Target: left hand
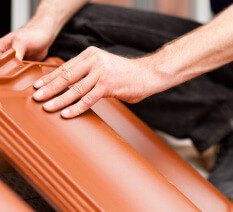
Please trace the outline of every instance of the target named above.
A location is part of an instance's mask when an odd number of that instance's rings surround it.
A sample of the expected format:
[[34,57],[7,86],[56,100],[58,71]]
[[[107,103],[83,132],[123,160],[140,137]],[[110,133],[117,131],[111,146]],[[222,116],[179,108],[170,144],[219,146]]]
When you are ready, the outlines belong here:
[[[60,113],[65,118],[72,118],[86,111],[102,97],[114,97],[129,103],[136,103],[154,93],[154,86],[156,83],[153,71],[150,67],[147,57],[135,59],[130,59],[115,55],[94,47],[89,47],[79,55],[64,64],[54,71],[38,80],[34,85],[35,88],[40,88],[33,96],[34,99],[38,101],[44,101],[49,99],[62,91],[69,86],[69,90],[44,104],[43,107],[46,111],[53,112],[65,107],[67,108]],[[69,105],[80,98],[78,102],[70,106]],[[157,86],[161,82],[158,78]]]

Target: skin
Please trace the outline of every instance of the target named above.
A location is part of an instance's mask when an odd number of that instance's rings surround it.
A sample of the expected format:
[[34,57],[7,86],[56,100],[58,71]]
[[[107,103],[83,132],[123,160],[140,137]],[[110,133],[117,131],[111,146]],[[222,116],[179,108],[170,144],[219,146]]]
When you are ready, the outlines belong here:
[[16,56],[20,59],[37,60],[39,61],[45,58],[47,54],[49,48],[57,36],[61,29],[65,24],[73,15],[77,11],[86,3],[89,1],[85,0],[41,0],[38,5],[35,14],[27,24],[21,28],[15,31],[8,34],[0,39],[0,52],[4,52],[10,48],[14,48],[16,51]]
[[[81,114],[87,110],[101,98],[114,97],[129,103],[136,103],[151,95],[168,89],[209,71],[217,68],[233,60],[233,29],[231,21],[233,17],[233,5],[228,8],[209,23],[165,45],[160,49],[152,54],[140,58],[132,59],[121,57],[115,55],[94,47],[90,47],[77,56],[70,60],[53,72],[43,77],[36,82],[33,86],[39,90],[33,94],[33,98],[38,101],[48,101],[42,106],[46,111],[53,112],[63,108],[61,115],[65,118],[72,118]],[[69,19],[86,1],[69,0],[70,4],[62,0],[42,0],[33,19],[26,26],[11,34],[6,36],[0,40],[0,49],[2,52],[11,47],[17,47],[16,49],[21,58],[42,59],[47,53],[48,49],[62,27]],[[39,39],[33,40],[32,30],[39,30],[38,35]],[[46,18],[51,20],[48,28],[42,25]],[[69,90],[59,96],[53,97],[62,91],[69,86]],[[23,35],[27,38],[23,41],[15,39]],[[80,100],[76,103],[70,106],[75,100]],[[45,12],[49,12],[46,17]],[[48,5],[51,5],[48,11]]]

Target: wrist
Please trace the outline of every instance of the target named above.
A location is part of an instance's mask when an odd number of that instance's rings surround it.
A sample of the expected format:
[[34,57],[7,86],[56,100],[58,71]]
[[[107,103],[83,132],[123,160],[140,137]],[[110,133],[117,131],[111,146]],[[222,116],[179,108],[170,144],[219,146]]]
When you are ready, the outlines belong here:
[[46,31],[48,31],[54,37],[56,37],[60,31],[67,22],[74,14],[76,12],[85,4],[89,1],[87,0],[65,0],[67,1],[61,0],[40,0],[40,2],[33,17],[32,18],[28,23],[29,25],[34,24],[38,25],[40,27]]
[[149,95],[164,91],[178,84],[179,84],[179,76],[178,71],[167,59],[167,53],[168,49],[165,48],[167,47],[163,47],[163,48],[159,50],[154,53],[141,58],[139,58],[139,60],[143,60],[144,67],[143,68],[145,71],[147,76]]
[[[154,91],[159,92],[163,91],[176,86],[195,77],[204,73],[209,70],[208,63],[204,67],[201,63],[203,57],[203,52],[200,53],[199,47],[191,46],[190,48],[186,48],[187,44],[193,39],[188,36],[173,41],[164,45],[163,47],[154,53],[148,56],[148,60],[150,60],[152,73],[153,73],[153,79],[155,79],[157,83],[154,87]],[[198,48],[198,51],[195,49]],[[192,51],[189,50],[192,49]]]
[[57,25],[53,20],[51,17],[45,17],[45,16],[40,18],[38,15],[37,17],[33,17],[25,26],[25,27],[33,30],[34,29],[38,29],[45,34],[52,40],[55,40],[60,30]]
[[53,1],[41,0],[39,4],[35,13],[31,19],[26,25],[28,27],[35,27],[39,28],[43,31],[53,38],[54,40],[64,25],[67,21],[67,12],[65,8],[61,6],[59,8],[59,2],[57,2],[57,4]]
[[54,39],[57,36],[63,25],[60,19],[54,12],[50,11],[49,10],[50,7],[46,1],[41,1],[36,12],[30,20],[26,25],[26,27],[35,27],[39,28],[43,31],[45,32]]

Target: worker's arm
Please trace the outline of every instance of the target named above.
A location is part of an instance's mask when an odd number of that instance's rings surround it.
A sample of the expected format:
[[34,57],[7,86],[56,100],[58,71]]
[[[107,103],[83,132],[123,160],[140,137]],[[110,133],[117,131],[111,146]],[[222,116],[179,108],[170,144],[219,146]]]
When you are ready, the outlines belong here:
[[32,60],[42,60],[47,54],[49,48],[55,39],[61,29],[74,13],[80,9],[89,0],[40,0],[36,10],[35,14],[27,24],[21,28],[15,31],[8,34],[0,39],[0,52],[3,52],[10,48],[15,48],[17,57],[21,59],[25,57]]
[[[231,6],[209,23],[201,27],[166,45],[156,52],[141,58],[134,59],[130,59],[114,55],[93,47],[89,48],[76,57],[72,59],[50,74],[42,78],[35,83],[35,87],[40,89],[34,94],[34,98],[39,101],[48,99],[57,94],[69,85],[73,85],[73,87],[60,96],[56,97],[45,104],[44,108],[51,112],[68,106],[66,109],[62,111],[62,116],[66,118],[70,118],[80,114],[88,109],[102,97],[115,97],[121,100],[132,103],[137,102],[151,95],[168,89],[209,71],[221,66],[233,60],[233,27],[232,23],[233,17],[233,6]],[[71,106],[68,105],[80,98],[80,101]]]
[[[166,86],[161,90],[164,90],[179,84],[193,78],[197,76],[215,69],[233,61],[233,27],[232,23],[233,13],[233,4],[227,9],[225,10],[207,24],[206,24],[187,34],[178,39],[167,44],[160,50],[156,53],[150,56],[152,64],[159,70],[163,73],[166,73],[167,77],[170,78]],[[160,88],[154,88],[156,92]],[[155,72],[156,75],[156,69]]]

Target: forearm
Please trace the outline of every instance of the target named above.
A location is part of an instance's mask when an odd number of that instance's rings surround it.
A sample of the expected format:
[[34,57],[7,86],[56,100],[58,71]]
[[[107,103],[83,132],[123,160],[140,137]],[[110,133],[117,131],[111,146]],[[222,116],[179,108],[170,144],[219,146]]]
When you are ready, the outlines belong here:
[[31,20],[28,23],[28,25],[35,24],[41,27],[50,32],[56,37],[59,32],[61,29],[66,23],[74,14],[76,12],[86,3],[89,1],[87,0],[40,0],[35,13]]
[[[208,24],[202,26],[178,39],[167,44],[158,51],[148,57],[152,65],[151,69],[154,69],[155,77],[158,76],[166,80],[167,77],[168,83],[163,86],[162,90],[165,90],[202,74],[215,69],[232,61],[233,59],[233,29],[232,25],[233,13],[233,6],[231,6]],[[156,93],[158,88],[157,87],[153,89]]]

